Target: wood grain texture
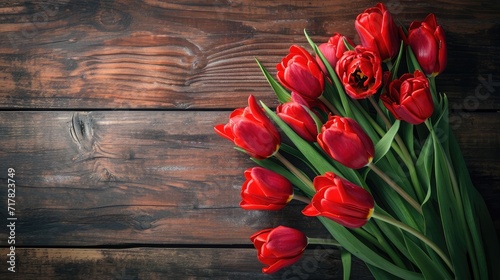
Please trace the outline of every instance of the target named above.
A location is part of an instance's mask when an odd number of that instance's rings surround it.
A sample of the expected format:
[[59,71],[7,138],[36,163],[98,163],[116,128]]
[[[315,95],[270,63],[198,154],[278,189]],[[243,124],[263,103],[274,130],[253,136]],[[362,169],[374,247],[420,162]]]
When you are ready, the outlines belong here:
[[[276,64],[286,55],[291,44],[307,45],[303,32],[305,28],[318,45],[337,31],[359,42],[353,26],[356,15],[376,2],[365,0],[306,1],[290,0],[170,0],[45,0],[11,1],[0,0],[0,184],[5,187],[8,167],[16,168],[16,249],[18,274],[7,273],[8,232],[0,231],[0,279],[335,279],[342,277],[338,251],[310,246],[299,263],[272,276],[263,275],[248,237],[257,230],[282,224],[299,228],[310,236],[324,238],[329,236],[317,220],[300,216],[303,204],[295,202],[278,212],[244,211],[238,205],[243,171],[253,165],[246,156],[232,149],[232,144],[214,134],[213,125],[226,122],[232,108],[245,106],[248,94],[253,94],[271,107],[278,104],[255,61],[256,57],[274,74]],[[485,199],[500,234],[500,113],[500,17],[500,2],[491,0],[471,1],[433,1],[389,0],[384,2],[395,17],[406,26],[413,20],[421,20],[430,12],[435,13],[447,36],[449,60],[447,69],[437,80],[439,90],[447,93],[453,113],[450,119],[466,159],[473,181]],[[355,258],[352,279],[371,279],[366,267]],[[0,209],[6,209],[7,193],[0,190]],[[6,212],[1,210],[0,219],[6,221]]]
[[[143,248],[121,249],[94,249],[24,248],[18,250],[18,270],[15,274],[0,269],[0,278],[5,279],[18,280],[33,279],[48,280],[61,279],[65,280],[82,279],[145,279],[152,280],[175,279],[303,279],[342,279],[342,268],[338,251],[330,248],[311,247],[306,250],[299,263],[284,269],[272,275],[265,275],[261,273],[262,264],[256,259],[256,253],[255,249],[221,248],[217,249],[205,248]],[[352,272],[353,279],[372,279],[368,270],[363,264],[355,260],[352,264],[360,269]],[[9,253],[4,249],[0,249],[2,255]]]
[[[52,0],[22,3],[5,1],[0,2],[0,81],[0,108],[73,108],[80,109],[111,108],[231,108],[243,106],[247,95],[254,94],[270,104],[275,101],[253,58],[259,58],[272,73],[276,64],[285,56],[291,43],[308,47],[302,31],[306,29],[319,45],[336,31],[358,40],[353,26],[356,15],[374,3],[366,0],[347,1],[254,1],[250,0],[182,1],[86,1]],[[396,18],[406,25],[415,20],[422,20],[428,12],[434,12],[447,33],[450,59],[447,70],[439,79],[439,89],[448,94],[459,110],[499,109],[498,83],[500,76],[497,66],[500,62],[500,6],[497,1],[463,1],[458,5],[453,1],[420,1],[416,4],[412,1],[393,0],[386,3]],[[490,75],[495,87],[481,88],[482,80]],[[472,103],[462,103],[465,98],[473,98]]]
[[[232,144],[213,133],[213,124],[226,122],[228,112],[99,111],[95,112],[0,112],[0,140],[3,144],[0,153],[0,171],[12,167],[16,169],[19,246],[84,246],[132,244],[250,244],[248,237],[257,230],[282,224],[302,229],[313,235],[327,235],[316,219],[303,217],[300,212],[303,207],[300,203],[292,204],[283,211],[272,212],[258,211],[245,211],[239,208],[239,192],[243,180],[242,172],[253,164],[246,156],[232,149]],[[500,144],[500,115],[496,113],[474,114],[456,130],[476,186],[484,196],[496,221],[500,220],[498,175],[500,171],[498,155]],[[6,232],[0,232],[0,244],[6,245]],[[0,199],[2,205],[6,200],[6,192],[1,192]]]

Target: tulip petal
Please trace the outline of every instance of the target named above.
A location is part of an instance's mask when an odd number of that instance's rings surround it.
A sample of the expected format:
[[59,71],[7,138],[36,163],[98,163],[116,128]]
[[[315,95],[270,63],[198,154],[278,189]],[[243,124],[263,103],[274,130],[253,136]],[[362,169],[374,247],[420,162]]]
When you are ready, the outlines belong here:
[[433,35],[429,31],[422,28],[417,29],[409,35],[409,41],[411,46],[414,51],[418,61],[422,69],[426,73],[432,73],[436,62],[438,53],[437,54],[438,47]]
[[305,216],[321,216],[326,217],[342,225],[349,227],[361,227],[370,219],[374,206],[374,200],[370,193],[362,188],[328,171],[325,175],[315,177],[313,183],[316,189],[319,189],[313,197],[310,204],[301,211]]
[[267,266],[262,269],[263,272],[268,274],[273,273],[286,266],[288,266],[296,262],[300,259],[307,244],[308,243],[307,238],[303,233],[295,229],[282,226],[280,226],[273,229],[268,229],[262,230],[252,235],[250,238],[258,252],[257,256],[260,262]]
[[233,137],[234,138],[232,135],[228,135],[228,134],[225,129],[225,125],[223,124],[219,124],[214,127],[215,132],[219,135],[231,141],[233,141]]
[[321,211],[320,213],[312,204],[308,204],[302,211],[302,213],[306,216],[317,216],[321,215]]
[[346,166],[350,168],[357,169],[363,167],[368,163],[367,158],[358,156],[360,153],[359,148],[364,146],[356,134],[345,133],[333,131],[325,131],[323,139],[324,143],[328,146],[337,146],[342,148],[336,149],[330,149],[331,156],[336,160]]
[[272,274],[283,268],[291,265],[297,262],[302,256],[297,256],[293,258],[281,259],[280,259],[268,267],[262,269],[262,272],[268,274]]

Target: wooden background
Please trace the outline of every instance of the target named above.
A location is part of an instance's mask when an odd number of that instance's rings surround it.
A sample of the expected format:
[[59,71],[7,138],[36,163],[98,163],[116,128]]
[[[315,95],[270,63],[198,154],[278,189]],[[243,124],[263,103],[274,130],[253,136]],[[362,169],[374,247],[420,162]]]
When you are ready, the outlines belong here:
[[[213,125],[226,122],[230,110],[246,105],[247,95],[252,94],[273,107],[277,102],[253,59],[258,58],[272,72],[291,44],[308,46],[302,32],[305,28],[318,44],[337,31],[357,40],[353,23],[356,15],[377,2],[364,0],[310,1],[286,0],[180,0],[108,1],[47,0],[43,1],[0,1],[0,222],[0,279],[327,279],[340,277],[339,253],[331,248],[310,247],[301,262],[272,276],[263,275],[249,236],[258,230],[282,224],[299,228],[311,236],[328,237],[318,222],[298,215],[303,206],[297,202],[278,212],[244,211],[238,207],[243,170],[252,165],[246,156],[233,150],[231,143],[215,135]],[[453,112],[451,119],[475,184],[483,195],[500,231],[500,94],[500,3],[496,1],[409,1],[391,0],[384,3],[405,26],[434,12],[447,33],[449,52],[449,67],[438,79],[438,88],[448,94]],[[7,271],[8,236],[7,225],[7,168],[16,169],[16,274]],[[353,274],[354,279],[369,278],[366,268],[357,261]]]

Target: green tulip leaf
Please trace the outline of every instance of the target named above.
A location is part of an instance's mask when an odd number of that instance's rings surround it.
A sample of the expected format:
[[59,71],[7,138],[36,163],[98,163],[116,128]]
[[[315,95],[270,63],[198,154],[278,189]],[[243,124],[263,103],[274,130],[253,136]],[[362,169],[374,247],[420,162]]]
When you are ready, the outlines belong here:
[[414,131],[414,125],[406,122],[401,123],[400,131],[403,139],[412,158],[412,159],[416,160],[417,158],[416,154],[415,153],[415,145],[414,140],[415,142]]
[[302,106],[308,113],[311,117],[315,123],[318,133],[322,132],[321,131],[322,125],[323,127],[323,122],[320,120],[318,116],[307,107],[303,105]]
[[347,50],[354,50],[354,46],[353,46],[350,44],[349,43],[345,37],[343,38],[343,42]]
[[404,49],[404,45],[403,41],[401,41],[400,48],[397,58],[391,69],[390,68],[391,74],[391,80],[393,80],[397,79],[398,75],[398,71]]
[[[470,198],[475,204],[470,206],[474,208],[474,213],[471,213],[466,216],[470,224],[473,239],[474,243],[477,247],[482,246],[482,248],[477,248],[477,257],[481,276],[488,270],[488,275],[489,279],[494,279],[500,275],[500,255],[497,253],[500,252],[500,247],[494,224],[493,223],[487,207],[479,193],[474,189],[472,189]],[[487,266],[486,271],[484,270],[484,266]],[[475,222],[476,226],[472,226]],[[484,253],[480,252],[484,249]]]
[[449,139],[451,160],[454,162],[457,176],[459,180],[466,221],[473,241],[476,258],[476,270],[478,271],[480,279],[487,279],[488,277],[485,273],[489,273],[490,280],[500,274],[500,255],[497,253],[500,252],[500,246],[495,231],[494,225],[488,210],[482,198],[473,185],[463,157],[455,137],[450,130]]
[[277,97],[279,102],[284,103],[291,101],[291,96],[286,89],[282,87],[280,83],[275,80],[269,73],[263,65],[256,59],[257,63],[264,75],[266,79],[274,91]]
[[415,69],[416,70],[422,71],[421,67],[414,53],[409,45],[408,45],[406,49],[406,55],[408,70],[409,73],[414,73]]
[[[374,220],[375,224],[376,224],[387,238],[406,258],[411,260],[411,257],[407,249],[404,239],[403,234],[401,230],[385,222],[375,219]],[[391,216],[386,211],[379,207],[374,210],[381,214],[387,216]]]
[[467,236],[467,229],[464,227],[462,213],[458,212],[459,206],[454,193],[452,179],[449,174],[449,165],[440,143],[433,133],[434,159],[434,165],[436,190],[436,194],[439,207],[438,207],[441,219],[447,247],[450,255],[451,260],[455,269],[455,276],[467,278],[471,275],[468,263],[468,254],[463,245],[470,241]]
[[313,49],[317,56],[318,55],[325,66],[329,75],[334,83],[336,89],[338,93],[345,112],[345,116],[352,118],[352,114],[350,106],[349,101],[345,92],[343,86],[338,77],[336,73],[333,69],[317,46],[312,40],[307,33],[305,29],[304,31],[305,37]]
[[400,120],[396,120],[391,127],[383,137],[376,143],[375,148],[375,153],[374,157],[373,162],[376,163],[387,154],[387,153],[391,147],[392,144],[395,136],[396,135],[400,125]]
[[446,279],[451,279],[453,278],[448,271],[443,262],[439,262],[430,258],[416,243],[409,238],[405,236],[405,241],[408,249],[414,261],[424,276],[424,278],[429,280],[433,279],[437,280]]
[[358,239],[354,234],[344,227],[324,217],[318,217],[325,227],[336,240],[347,250],[352,254],[368,264],[378,268],[406,280],[417,279],[423,279],[422,274],[402,268],[394,264],[383,257],[378,253],[374,251],[363,242]]
[[337,88],[334,88],[334,87],[329,81],[325,82],[325,89],[322,95],[325,99],[331,103],[337,110],[341,116],[345,116],[346,114],[344,110],[344,106],[342,104],[340,96]]
[[289,181],[303,192],[309,196],[312,197],[314,194],[308,186],[306,185],[291,172],[289,171],[278,163],[273,161],[270,159],[259,160],[254,158],[251,158],[252,162],[253,161],[260,166],[267,169],[277,173],[283,176],[289,180]]
[[338,175],[357,185],[361,186],[366,189],[368,189],[366,182],[364,181],[362,176],[358,173],[358,171],[347,167],[331,158],[326,152],[322,150],[318,143],[314,143],[315,147],[317,147],[317,151],[336,169],[338,173],[335,173]]
[[370,264],[366,264],[367,267],[371,273],[374,279],[394,280],[398,280],[403,279],[398,277],[397,277],[390,273],[380,268]]
[[316,170],[319,174],[323,174],[329,171],[333,172],[338,175],[342,174],[335,168],[308,142],[295,133],[295,132],[268,107],[261,101],[261,104],[266,113],[276,124],[291,141],[310,163]]
[[[412,227],[418,229],[423,229],[423,221],[421,216],[414,208],[409,206],[407,202],[397,193],[386,185],[386,182],[378,176],[377,176],[372,172],[369,174],[372,175],[369,179],[373,185],[378,187],[373,191],[376,192],[376,196],[378,199],[378,204],[381,204],[385,207],[383,208],[391,211],[389,214],[394,217]],[[383,170],[391,170],[386,167],[388,166],[384,158],[376,165]]]
[[281,143],[280,150],[281,151],[285,152],[285,153],[290,155],[301,161],[305,166],[306,167],[313,172],[315,171],[315,169],[303,154],[299,151],[291,146],[288,145],[284,143]]
[[352,256],[350,252],[341,247],[340,249],[342,265],[343,269],[343,279],[345,280],[350,280],[352,261]]
[[423,182],[423,185],[427,187],[427,191],[426,196],[422,204],[423,205],[429,200],[432,194],[431,181],[432,176],[433,172],[433,151],[432,138],[430,135],[423,144],[422,149],[416,162],[416,166],[417,174],[421,182]]

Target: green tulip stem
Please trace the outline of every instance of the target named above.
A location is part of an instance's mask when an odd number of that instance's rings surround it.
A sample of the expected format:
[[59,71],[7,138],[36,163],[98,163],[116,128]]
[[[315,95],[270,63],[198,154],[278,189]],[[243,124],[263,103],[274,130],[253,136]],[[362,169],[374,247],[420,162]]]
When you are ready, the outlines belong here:
[[294,194],[293,197],[294,200],[300,201],[307,204],[310,204],[311,200],[307,197],[302,195]]
[[380,169],[372,163],[370,163],[366,166],[372,170],[382,179],[395,191],[404,199],[414,208],[421,214],[423,214],[420,204],[415,200],[407,193],[397,184],[386,174]]
[[338,116],[342,116],[336,108],[322,95],[318,98],[323,104],[325,104],[328,108],[333,114]]
[[437,89],[435,80],[435,76],[430,76],[429,78],[428,76],[429,85],[433,101],[434,104],[440,104],[439,102]]
[[381,138],[385,133],[385,132],[379,125],[372,117],[362,106],[358,101],[359,100],[353,100],[353,103],[359,111],[366,119],[370,123],[372,127]]
[[329,245],[338,247],[342,247],[340,243],[333,239],[312,238],[308,237],[307,237],[308,244],[317,245]]
[[[420,182],[417,176],[416,170],[411,156],[406,145],[398,133],[394,137],[395,140],[400,149],[401,150],[396,150],[409,170],[410,178],[415,190],[419,201],[423,201],[424,196]],[[378,103],[374,99],[372,95],[368,98],[371,103],[383,121],[386,125],[386,129],[389,130],[392,126],[390,122],[382,111]]]
[[445,253],[433,242],[420,232],[409,226],[388,216],[378,214],[375,212],[372,214],[372,218],[380,220],[390,224],[403,230],[413,235],[419,239],[436,252],[446,264],[453,273],[455,273],[451,262]]
[[274,156],[297,177],[303,183],[310,189],[309,192],[312,190],[314,194],[316,191],[313,184],[310,179],[282,155],[278,152],[276,152]]
[[385,124],[386,125],[386,129],[389,130],[391,126],[391,124],[386,116],[382,111],[380,107],[373,97],[374,96],[369,96],[368,99],[374,108]]

